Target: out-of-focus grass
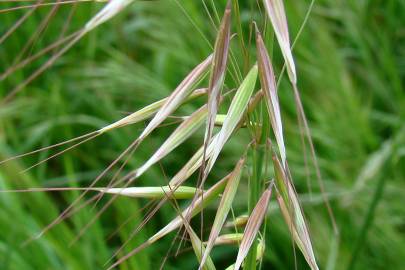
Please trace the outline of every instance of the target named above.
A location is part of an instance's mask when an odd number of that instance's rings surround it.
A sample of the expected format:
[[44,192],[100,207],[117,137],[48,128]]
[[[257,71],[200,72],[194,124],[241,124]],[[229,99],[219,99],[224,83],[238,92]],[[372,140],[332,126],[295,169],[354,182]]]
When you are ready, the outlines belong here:
[[[299,76],[299,86],[314,138],[322,172],[340,230],[340,239],[335,238],[313,174],[310,174],[310,190],[307,183],[292,93],[287,81],[282,81],[279,92],[285,129],[287,152],[298,191],[301,195],[315,250],[321,269],[402,269],[405,255],[405,211],[403,205],[405,190],[405,93],[404,88],[405,56],[405,5],[399,1],[325,1],[316,1],[308,23],[294,49]],[[84,38],[51,68],[31,84],[10,103],[0,106],[0,155],[1,159],[77,136],[97,128],[168,94],[192,67],[208,55],[211,48],[174,1],[135,2],[126,12]],[[97,212],[89,206],[67,222],[57,226],[41,238],[22,248],[21,243],[38,232],[78,195],[73,192],[37,194],[0,194],[0,269],[101,269],[117,247],[122,244],[142,217],[137,211],[146,201],[120,198],[71,248],[69,243],[79,231]],[[143,126],[135,125],[103,136],[23,174],[20,171],[50,154],[44,153],[5,164],[0,167],[0,187],[4,189],[62,185],[67,186],[86,185],[114,159],[137,135]],[[263,267],[271,266],[277,269],[293,269],[294,255],[289,234],[276,207],[271,210],[267,220],[266,242],[267,246]],[[201,132],[162,161],[165,173],[156,165],[141,178],[141,183],[160,185],[166,183],[165,175],[172,176],[202,142]],[[10,66],[50,8],[42,8],[0,47],[1,72]],[[168,237],[124,263],[121,269],[157,269],[173,239]],[[186,12],[212,44],[215,32],[200,1],[180,1]],[[161,128],[137,151],[126,170],[137,168],[170,133],[171,128]],[[59,35],[71,6],[65,6],[50,22],[49,27],[33,48],[43,48]],[[168,221],[175,214],[171,207],[162,209],[152,221],[123,251],[127,252]],[[285,1],[291,35],[295,36],[304,18],[309,2]],[[226,147],[211,178],[223,176],[234,165],[239,139],[233,139]],[[83,3],[78,5],[71,28],[76,30],[100,7],[100,3]],[[166,265],[168,269],[195,268],[197,264],[193,253],[185,253],[175,258],[171,255]],[[0,91],[3,96],[33,70],[34,65],[0,82]],[[235,259],[237,249],[216,247],[211,257],[227,266]],[[254,4],[242,3],[241,19],[246,33],[252,14],[261,23],[259,11]],[[1,14],[0,33],[4,33],[23,13],[15,11]],[[129,217],[134,215],[134,219],[109,241],[108,236]],[[182,106],[179,115],[190,113],[198,104]],[[278,67],[282,60],[276,47],[273,54]],[[299,269],[306,267],[305,261],[298,254],[297,263]],[[245,203],[234,211],[241,213],[247,211]]]

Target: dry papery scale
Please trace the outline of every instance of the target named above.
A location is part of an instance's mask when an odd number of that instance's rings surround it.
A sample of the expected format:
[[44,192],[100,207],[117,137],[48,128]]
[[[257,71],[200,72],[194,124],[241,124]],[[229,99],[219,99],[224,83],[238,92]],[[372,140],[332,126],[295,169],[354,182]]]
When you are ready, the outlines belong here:
[[[179,84],[168,97],[155,102],[111,124],[79,137],[1,161],[2,167],[9,161],[46,150],[67,145],[64,149],[28,168],[36,166],[98,136],[128,125],[149,121],[139,137],[98,176],[87,188],[31,188],[23,190],[5,190],[1,192],[33,192],[78,190],[84,192],[51,223],[29,241],[37,239],[53,227],[85,206],[99,200],[106,194],[111,196],[107,202],[78,234],[76,241],[107,208],[119,196],[148,199],[155,202],[146,216],[129,238],[135,237],[137,232],[147,225],[156,212],[166,203],[172,205],[178,215],[173,220],[130,253],[122,255],[122,249],[131,239],[127,240],[116,252],[108,269],[115,268],[127,259],[172,232],[184,228],[182,239],[188,238],[199,264],[199,269],[215,269],[215,262],[210,255],[216,245],[232,245],[240,246],[235,261],[226,269],[256,269],[261,263],[265,249],[264,234],[268,207],[273,194],[280,208],[282,215],[294,241],[311,269],[318,269],[317,263],[310,236],[289,169],[277,89],[278,85],[269,53],[258,25],[252,21],[250,37],[255,37],[257,63],[251,64],[247,61],[243,64],[248,67],[244,77],[235,89],[228,89],[223,85],[228,74],[233,78],[238,77],[235,67],[233,40],[238,39],[243,55],[248,54],[240,26],[236,25],[237,35],[232,35],[233,22],[240,22],[239,2],[228,0],[218,27],[212,54],[203,59]],[[10,92],[1,102],[8,102],[28,84],[42,73],[84,36],[128,7],[135,0],[111,0],[80,30],[61,39],[35,54],[11,67],[0,75],[2,80],[47,52],[54,52],[47,61]],[[321,190],[324,191],[308,124],[303,110],[297,85],[297,75],[291,47],[286,16],[282,0],[263,0],[260,4],[267,14],[263,21],[269,21],[285,62],[288,78],[291,83],[298,114],[298,121],[310,147]],[[134,181],[203,127],[205,122],[205,133],[201,146],[183,167],[169,181],[161,186],[136,186]],[[205,96],[207,103],[190,115],[180,118],[182,122],[142,166],[120,178],[120,173],[139,145],[157,128],[167,122],[180,106]],[[227,141],[242,129],[248,129],[253,139],[242,147],[245,151],[229,174],[208,188],[204,184]],[[208,239],[204,240],[204,235],[190,225],[190,220],[200,212],[203,218],[203,209],[220,198]],[[241,181],[249,181],[249,214],[231,218],[232,205],[238,192],[238,186]],[[34,10],[45,4],[40,1],[30,6],[31,10],[0,38],[0,44],[10,36]],[[107,186],[97,187],[97,183],[115,166],[122,160],[122,164]],[[226,114],[219,114],[218,110],[225,97],[231,101]],[[186,182],[198,170],[197,187],[186,186]],[[262,169],[263,162],[267,162],[264,167],[274,167],[274,176],[266,175]],[[189,206],[182,210],[177,203],[179,199],[190,200]],[[264,155],[257,150],[259,145],[265,149],[264,154],[273,157],[267,160],[256,155]],[[267,107],[261,118],[256,116],[262,102]],[[325,199],[333,226],[337,232],[331,208]],[[93,197],[84,201],[85,193],[96,192]],[[224,228],[231,230],[240,229],[231,233],[221,233]],[[251,157],[253,166],[246,162]],[[208,86],[201,85],[208,80]],[[254,174],[248,177],[250,169]],[[214,125],[219,127],[217,134]],[[275,144],[271,142],[273,135]]]

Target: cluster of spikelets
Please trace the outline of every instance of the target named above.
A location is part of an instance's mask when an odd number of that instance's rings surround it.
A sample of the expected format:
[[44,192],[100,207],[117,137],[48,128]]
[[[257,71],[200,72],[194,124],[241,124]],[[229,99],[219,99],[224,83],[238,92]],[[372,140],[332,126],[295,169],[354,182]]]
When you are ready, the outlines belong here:
[[[214,246],[224,244],[240,245],[235,263],[227,269],[238,269],[245,264],[245,269],[256,268],[256,261],[261,261],[265,248],[264,238],[260,232],[272,194],[274,193],[286,223],[296,244],[302,253],[311,269],[318,269],[309,234],[293,183],[289,169],[284,141],[281,115],[277,92],[277,85],[271,61],[258,27],[256,31],[257,64],[253,65],[236,91],[222,93],[223,86],[228,64],[229,46],[231,38],[231,1],[228,1],[217,35],[213,53],[195,67],[169,96],[145,107],[120,120],[91,133],[53,146],[60,146],[66,143],[77,143],[52,157],[93,138],[121,127],[150,119],[146,127],[136,140],[86,188],[81,188],[84,192],[56,219],[41,232],[38,237],[76,211],[75,207],[88,191],[98,192],[89,202],[99,199],[105,194],[113,195],[97,216],[119,196],[146,198],[160,201],[137,229],[141,229],[166,202],[172,203],[177,212],[177,217],[141,245],[128,254],[118,259],[110,268],[115,267],[141,250],[151,245],[168,234],[183,227],[190,240],[201,269],[216,269],[210,254]],[[273,147],[269,137],[266,138],[267,150],[271,153],[274,170],[274,179],[262,179],[260,194],[256,194],[258,199],[248,215],[227,222],[245,166],[246,153],[240,158],[232,172],[205,191],[204,184],[218,157],[229,138],[241,128],[252,124],[249,117],[261,100],[265,101],[271,129],[275,138],[277,151]],[[182,122],[151,157],[141,166],[118,180],[118,172],[107,187],[96,187],[97,182],[120,160],[126,155],[130,156],[143,141],[160,125],[172,115],[179,106],[203,95],[208,95],[208,102],[189,116],[184,118]],[[166,186],[152,187],[131,187],[130,185],[153,165],[157,163],[205,125],[204,141],[201,147],[169,182]],[[286,70],[294,92],[300,126],[308,138],[315,164],[316,160],[308,126],[302,107],[297,86],[297,75],[292,55],[286,17],[282,0],[263,0],[263,4],[274,30],[275,35],[285,61]],[[87,33],[114,16],[130,4],[134,0],[112,0],[86,24],[84,28],[73,35],[67,45],[51,58],[33,74],[33,78],[42,72]],[[190,224],[190,219],[199,213],[215,199],[220,196],[220,201],[208,239],[205,243],[195,232]],[[218,109],[224,95],[232,95],[232,101],[225,116],[218,114]],[[221,235],[221,229],[228,225],[245,227],[243,233],[227,234]],[[184,186],[186,180],[199,169],[199,179],[197,187]],[[176,199],[191,199],[189,206],[181,211],[176,204]],[[208,73],[209,83],[208,88],[197,88]],[[11,93],[15,94],[26,83],[30,83],[31,77]],[[255,92],[258,76],[261,88]],[[218,133],[214,134],[214,125],[221,127]],[[79,238],[91,222],[78,234]],[[31,189],[31,191],[41,191],[41,189]],[[44,150],[40,149],[27,154]]]

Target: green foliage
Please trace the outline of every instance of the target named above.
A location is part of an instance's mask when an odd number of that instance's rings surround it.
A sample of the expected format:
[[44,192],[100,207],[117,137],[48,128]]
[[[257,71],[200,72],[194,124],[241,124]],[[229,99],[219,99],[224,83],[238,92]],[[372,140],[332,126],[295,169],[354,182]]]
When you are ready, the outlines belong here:
[[[404,215],[403,199],[405,191],[405,93],[404,89],[405,73],[404,4],[400,1],[345,1],[317,0],[298,40],[294,42],[310,5],[310,1],[284,1],[297,73],[297,81],[313,137],[327,195],[331,202],[340,232],[339,237],[335,237],[316,179],[308,149],[302,148],[294,103],[294,96],[286,75],[280,78],[283,57],[268,22],[264,32],[264,6],[257,7],[256,1],[239,1],[240,14],[234,13],[231,33],[239,33],[232,39],[228,73],[225,77],[224,91],[238,87],[254,63],[255,47],[252,19],[256,20],[272,59],[276,78],[281,79],[278,91],[288,163],[306,217],[319,269],[402,269],[405,255]],[[212,52],[216,31],[211,21],[217,26],[226,1],[137,1],[118,16],[86,35],[50,68],[25,88],[10,102],[0,105],[0,160],[75,137],[103,127],[132,112],[169,95],[189,72]],[[140,208],[149,202],[143,199],[119,198],[72,246],[68,245],[108,199],[105,195],[97,207],[88,206],[40,237],[23,246],[24,241],[35,236],[78,196],[78,190],[54,193],[0,193],[0,269],[104,269],[112,263],[104,265],[144,218]],[[145,125],[137,124],[109,132],[25,173],[18,173],[55,152],[50,150],[0,165],[0,186],[1,190],[57,186],[79,187],[86,186],[143,131]],[[291,236],[275,203],[272,199],[263,236],[266,246],[261,268],[294,269],[295,261]],[[160,161],[163,166],[155,165],[137,180],[136,184],[150,186],[165,185],[201,146],[205,134],[201,130]],[[0,45],[0,74],[11,67],[52,7],[41,7]],[[251,138],[252,127],[241,130],[226,143],[207,181],[209,186],[232,170]],[[166,237],[121,264],[121,269],[158,269],[174,239]],[[27,49],[22,59],[29,57],[58,39],[62,33],[73,6],[67,3],[50,20],[45,30]],[[155,130],[136,151],[122,173],[129,173],[144,163],[176,128],[170,125]],[[118,257],[128,253],[173,219],[176,213],[169,204],[162,208],[140,232],[125,245]],[[48,59],[50,55],[44,56],[0,81],[0,94],[4,97]],[[83,27],[104,3],[77,3],[67,33]],[[257,168],[251,165],[258,159],[268,165],[269,157],[260,153],[266,142],[260,141],[252,157],[248,155],[245,177],[256,178],[272,175],[272,166]],[[191,250],[174,257],[177,247],[174,243],[164,269],[196,269],[199,264]],[[218,269],[223,269],[236,261],[237,248],[215,246],[210,255]],[[6,32],[27,10],[1,12],[0,36]],[[248,208],[248,192],[240,192],[232,210],[235,217],[253,210],[254,203]],[[200,97],[193,102],[181,106],[176,115],[189,115],[206,102],[206,97]],[[210,204],[204,211],[205,226],[211,227],[216,207]],[[251,121],[260,121],[266,113],[266,105],[261,101]],[[296,251],[297,269],[308,269],[304,257]],[[225,97],[218,113],[225,113],[231,101]],[[112,171],[99,185],[105,187],[116,171]],[[248,181],[240,181],[239,191],[248,190]],[[1,9],[21,4],[1,2]],[[195,174],[187,185],[192,186],[198,181]],[[235,228],[229,227],[222,232],[235,233]]]

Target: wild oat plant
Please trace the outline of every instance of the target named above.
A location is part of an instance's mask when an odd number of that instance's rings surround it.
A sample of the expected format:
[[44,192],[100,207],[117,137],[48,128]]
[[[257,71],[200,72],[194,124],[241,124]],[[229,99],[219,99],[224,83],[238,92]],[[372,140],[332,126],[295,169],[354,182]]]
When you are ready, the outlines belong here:
[[[120,268],[126,269],[125,262],[169,234],[177,233],[171,245],[166,247],[167,255],[159,258],[163,269],[168,257],[175,256],[192,249],[198,262],[198,269],[259,269],[267,251],[266,242],[266,220],[271,202],[276,202],[292,239],[293,252],[301,253],[310,269],[319,269],[309,230],[289,166],[289,158],[283,126],[282,109],[277,91],[285,71],[292,94],[290,102],[295,104],[299,129],[295,136],[301,136],[303,150],[307,147],[311,158],[307,161],[305,152],[302,158],[313,166],[325,207],[329,214],[330,224],[337,237],[338,229],[323,184],[309,125],[301,101],[296,68],[283,0],[252,1],[250,5],[259,17],[246,17],[246,13],[240,14],[240,0],[229,1],[225,4],[202,0],[201,5],[207,13],[206,24],[213,24],[216,30],[215,41],[210,54],[201,59],[166,97],[145,106],[114,122],[82,136],[3,160],[1,166],[8,166],[13,160],[61,147],[66,148],[43,159],[27,169],[50,162],[56,157],[77,146],[125,126],[146,123],[139,136],[87,186],[45,187],[11,190],[3,189],[2,193],[21,192],[35,193],[49,191],[80,192],[69,206],[61,211],[55,219],[25,242],[26,246],[49,233],[58,225],[89,205],[101,205],[88,223],[83,224],[71,243],[85,236],[87,231],[118,198],[128,197],[132,200],[146,200],[142,221],[136,225],[104,265],[106,269]],[[62,29],[61,38],[37,52],[30,54],[21,53],[22,57],[0,75],[2,81],[44,55],[50,55],[31,75],[21,78],[14,88],[7,92],[1,104],[12,104],[14,98],[43,73],[82,39],[87,37],[94,30],[128,8],[135,0],[109,0],[82,28],[69,34],[67,29]],[[157,166],[162,162],[162,171],[166,170],[164,158],[176,152],[180,145],[189,143],[191,137],[201,146],[188,159],[181,169],[166,181],[166,175],[160,175],[159,185],[154,186],[142,183],[157,181],[137,181],[153,166]],[[24,22],[35,11],[45,5],[52,5],[55,10],[50,13],[35,35],[40,35],[60,5],[70,1],[47,2],[41,0],[26,6],[14,6],[1,10],[9,12],[21,8],[29,10],[0,37],[0,44],[6,41]],[[134,170],[126,171],[126,167],[135,158],[141,145],[150,143],[152,134],[160,128],[177,125],[153,153]],[[226,143],[236,137],[240,137],[240,133],[245,134],[237,145],[240,155],[232,170],[222,178],[212,172],[225,160],[220,158]],[[141,241],[133,242],[142,230],[147,229],[157,212],[168,205],[174,210],[173,219],[158,231],[153,232]],[[213,250],[223,245],[238,247],[233,263],[217,262],[218,256],[212,258]],[[198,103],[201,107],[186,116],[174,116],[179,107]],[[310,16],[313,5],[312,1],[296,37],[296,41]],[[208,38],[189,15],[189,23],[211,44]],[[246,210],[245,214],[235,215],[234,204]],[[273,66],[273,55],[281,57],[280,66]],[[184,3],[174,1],[180,10],[185,12]],[[48,205],[38,205],[45,212]],[[101,185],[105,179],[109,180],[107,184]],[[126,213],[129,219],[133,213]],[[71,1],[75,5],[80,1]],[[275,70],[280,71],[277,77]]]

